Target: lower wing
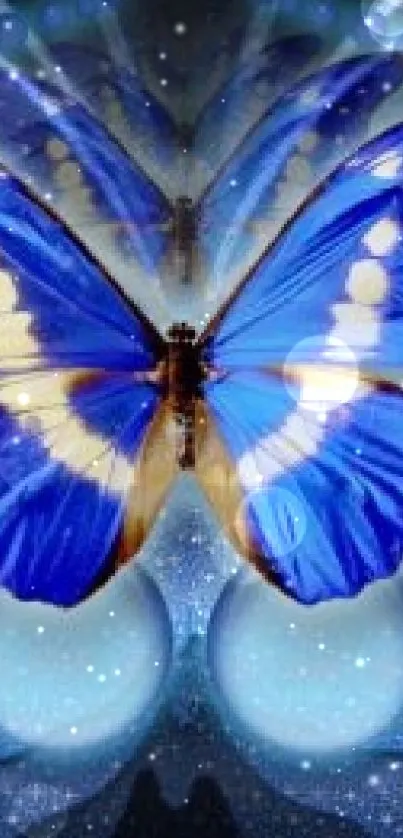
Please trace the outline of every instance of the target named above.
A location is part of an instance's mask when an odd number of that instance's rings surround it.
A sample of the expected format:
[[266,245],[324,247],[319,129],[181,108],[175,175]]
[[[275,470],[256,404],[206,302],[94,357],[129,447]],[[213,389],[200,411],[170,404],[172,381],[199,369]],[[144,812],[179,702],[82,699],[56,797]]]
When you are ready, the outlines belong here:
[[[221,463],[230,471],[236,490],[227,493],[227,513],[240,537],[240,550],[258,562],[265,575],[275,578],[285,591],[303,603],[356,595],[368,583],[395,573],[403,553],[403,439],[401,431],[402,390],[403,301],[401,232],[403,215],[403,126],[398,126],[361,149],[335,173],[297,215],[222,312],[202,341],[204,361],[211,373],[204,386],[204,399],[221,441]],[[214,479],[210,488],[210,497],[216,494]]]

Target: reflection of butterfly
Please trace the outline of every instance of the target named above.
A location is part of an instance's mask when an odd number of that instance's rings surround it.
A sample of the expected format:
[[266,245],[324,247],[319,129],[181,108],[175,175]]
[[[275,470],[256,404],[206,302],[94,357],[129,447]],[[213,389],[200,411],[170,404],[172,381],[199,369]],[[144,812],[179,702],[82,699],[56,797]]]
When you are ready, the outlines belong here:
[[[399,347],[401,339],[400,238],[403,129],[396,128],[354,154],[310,198],[268,250],[264,248],[311,187],[312,174],[321,179],[365,135],[373,108],[402,81],[402,60],[393,55],[352,59],[323,70],[285,92],[255,126],[197,198],[184,196],[175,204],[156,186],[144,167],[174,169],[174,123],[141,89],[136,77],[114,73],[106,61],[75,51],[71,69],[79,97],[66,82],[64,92],[17,76],[3,78],[0,138],[12,168],[34,188],[30,190],[4,169],[0,183],[0,301],[2,312],[0,339],[0,514],[1,583],[18,597],[68,605],[75,604],[139,549],[171,482],[181,468],[193,468],[235,545],[285,591],[303,602],[355,594],[368,581],[393,573],[400,559],[402,531]],[[195,261],[218,295],[237,273],[249,273],[199,339],[187,325],[173,325],[166,341],[128,298],[144,279],[149,297],[154,295],[152,276],[166,266],[168,250],[185,265],[184,278],[194,280]],[[205,138],[212,131],[221,91],[202,117],[188,150],[192,161],[203,159],[203,178],[213,165],[213,150]],[[114,281],[75,233],[86,235],[90,244],[109,266],[125,254]],[[70,228],[33,195],[48,190]],[[273,59],[258,66],[258,82],[268,84],[274,72]],[[141,165],[128,157],[133,128]],[[278,45],[275,62],[287,65],[287,43]],[[294,77],[307,59],[301,45],[301,62],[293,58]],[[104,103],[106,120],[116,136],[106,130],[98,112]],[[62,48],[60,63],[69,71],[69,52]],[[227,91],[240,93],[233,79]]]

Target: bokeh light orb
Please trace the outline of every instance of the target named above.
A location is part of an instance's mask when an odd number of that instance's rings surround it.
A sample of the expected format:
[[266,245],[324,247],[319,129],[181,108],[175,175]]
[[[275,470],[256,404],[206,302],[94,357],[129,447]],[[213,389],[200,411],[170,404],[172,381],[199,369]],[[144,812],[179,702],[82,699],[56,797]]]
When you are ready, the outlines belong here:
[[362,0],[362,12],[364,23],[371,35],[386,49],[392,49],[399,45],[403,40],[403,0]]
[[129,725],[141,735],[142,725],[159,698],[171,659],[171,625],[163,598],[154,583],[137,566],[125,568],[103,589],[75,609],[62,610],[35,603],[20,603],[3,591],[0,595],[0,612],[3,629],[0,638],[0,727],[26,745],[58,752],[92,748],[116,739]]
[[258,737],[264,746],[276,745],[298,758],[307,753],[324,756],[364,743],[390,723],[403,704],[403,616],[401,586],[398,592],[395,579],[373,585],[356,599],[331,602],[308,608],[287,599],[274,589],[245,572],[231,581],[224,590],[211,623],[209,639],[209,660],[219,705],[227,723],[254,739]]
[[250,536],[254,532],[253,519],[253,506],[259,507],[259,493],[261,493],[265,511],[265,518],[270,534],[270,545],[275,556],[282,559],[297,548],[305,539],[307,524],[307,518],[304,506],[299,497],[287,489],[274,486],[268,490],[267,486],[263,491],[258,489],[246,495],[237,510],[234,522],[234,529],[241,545],[247,552],[249,548]]
[[338,338],[327,335],[316,335],[299,341],[289,353],[283,367],[285,384],[290,394],[300,408],[309,413],[322,414],[348,403],[354,398],[359,380],[358,364],[356,356],[350,347],[343,341]]

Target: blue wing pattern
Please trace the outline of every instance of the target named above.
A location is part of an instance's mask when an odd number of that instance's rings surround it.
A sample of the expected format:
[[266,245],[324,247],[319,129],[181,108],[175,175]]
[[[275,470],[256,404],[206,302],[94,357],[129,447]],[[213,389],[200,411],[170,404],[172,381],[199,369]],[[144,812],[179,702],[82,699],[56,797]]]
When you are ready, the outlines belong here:
[[143,317],[134,312],[96,264],[57,219],[36,204],[21,184],[3,169],[0,182],[0,583],[19,598],[40,600],[62,606],[74,605],[85,596],[105,571],[124,523],[128,494],[133,492],[133,468],[147,430],[161,399],[157,387],[147,381],[146,371],[154,369],[161,352],[162,341]]
[[113,58],[100,51],[67,43],[57,43],[51,47],[51,53],[56,65],[61,68],[76,97],[82,100],[125,148],[133,159],[155,180],[162,186],[167,194],[171,194],[177,168],[179,147],[177,127],[170,113],[146,87],[136,67],[128,67],[127,62],[120,65],[117,58]]
[[8,117],[0,122],[0,141],[3,158],[8,166],[43,198],[56,208],[68,224],[98,256],[134,298],[138,297],[140,288],[148,284],[150,298],[158,298],[160,269],[167,251],[172,208],[161,191],[129,157],[123,148],[84,105],[61,90],[44,82],[36,82],[22,75],[12,78],[4,71],[0,78],[0,102]]
[[319,39],[312,35],[298,35],[267,44],[244,60],[231,76],[208,101],[197,120],[195,128],[195,155],[199,167],[202,181],[208,182],[243,138],[250,127],[257,123],[267,109],[310,65],[319,52],[321,44]]
[[199,207],[201,264],[213,296],[234,285],[257,260],[269,242],[273,240],[287,219],[320,180],[330,173],[351,151],[367,138],[369,119],[380,103],[401,84],[403,77],[403,62],[400,55],[381,55],[349,59],[324,69],[292,88],[268,111],[255,130],[251,132],[235,155],[226,163],[201,199]]
[[267,574],[274,572],[284,589],[304,604],[355,595],[369,582],[394,574],[403,555],[403,440],[401,430],[402,395],[403,295],[402,277],[403,169],[403,126],[397,126],[362,148],[339,169],[297,215],[221,313],[204,344],[204,359],[216,372],[204,386],[205,397],[242,487],[247,534]]

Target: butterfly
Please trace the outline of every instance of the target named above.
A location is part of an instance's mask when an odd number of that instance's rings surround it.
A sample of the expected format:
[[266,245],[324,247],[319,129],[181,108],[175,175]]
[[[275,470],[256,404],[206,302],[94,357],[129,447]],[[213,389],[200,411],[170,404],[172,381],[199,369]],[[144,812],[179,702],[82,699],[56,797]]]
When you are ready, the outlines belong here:
[[[113,66],[100,54],[64,45],[52,48],[62,82],[5,72],[0,79],[0,140],[5,162],[0,179],[0,584],[17,597],[71,608],[87,597],[140,550],[175,477],[184,469],[194,471],[234,547],[286,594],[305,604],[357,594],[366,584],[394,573],[402,555],[401,303],[403,127],[397,126],[364,145],[375,109],[403,80],[403,62],[399,55],[358,56],[308,72],[313,42],[286,40],[255,56],[254,69],[243,67],[215,94],[187,135],[187,166],[183,169],[183,131],[133,71]],[[163,335],[147,312],[175,282],[181,291],[207,288],[206,299],[221,301],[216,314],[198,335],[193,324],[177,318]],[[227,156],[209,140],[215,133],[220,101],[225,106],[224,129],[253,97],[249,127]],[[144,308],[135,302],[136,288],[143,296]]]

